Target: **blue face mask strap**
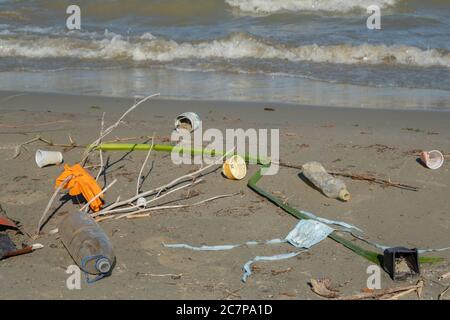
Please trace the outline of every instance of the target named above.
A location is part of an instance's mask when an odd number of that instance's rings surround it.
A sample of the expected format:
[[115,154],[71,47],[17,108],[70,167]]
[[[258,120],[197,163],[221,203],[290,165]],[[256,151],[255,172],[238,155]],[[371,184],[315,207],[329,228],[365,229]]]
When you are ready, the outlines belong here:
[[81,262],[82,269],[84,273],[85,277],[86,283],[91,284],[96,282],[105,277],[109,276],[111,273],[111,271],[107,273],[101,273],[98,275],[91,278],[90,278],[88,273],[85,271],[87,263],[92,260],[96,260],[102,258],[104,258],[104,256],[100,255],[96,255],[94,256],[89,256],[83,257],[82,261]]

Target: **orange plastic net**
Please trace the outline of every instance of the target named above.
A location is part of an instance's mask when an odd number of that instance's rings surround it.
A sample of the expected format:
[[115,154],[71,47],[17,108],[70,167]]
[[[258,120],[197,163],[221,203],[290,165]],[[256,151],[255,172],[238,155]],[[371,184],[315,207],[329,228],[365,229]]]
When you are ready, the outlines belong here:
[[[76,196],[82,194],[86,201],[88,202],[96,196],[101,193],[101,189],[94,178],[79,164],[72,166],[72,167],[66,164],[64,167],[64,171],[56,180],[55,188],[59,187],[69,176],[73,177],[62,187],[65,189],[69,189],[69,194],[72,196]],[[90,208],[95,212],[99,211],[103,204],[103,193],[99,197],[90,203]]]

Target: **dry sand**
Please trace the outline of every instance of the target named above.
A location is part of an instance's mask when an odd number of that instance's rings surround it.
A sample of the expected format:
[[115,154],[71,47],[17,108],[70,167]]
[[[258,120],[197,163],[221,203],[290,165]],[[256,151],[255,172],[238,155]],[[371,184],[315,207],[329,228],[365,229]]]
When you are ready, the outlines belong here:
[[[298,221],[251,191],[244,181],[227,181],[218,170],[205,177],[206,182],[194,188],[200,195],[187,201],[195,201],[219,194],[243,191],[242,195],[209,203],[201,207],[157,212],[144,219],[108,221],[100,224],[113,241],[117,257],[117,264],[111,277],[90,285],[82,283],[82,290],[67,290],[65,269],[73,262],[56,235],[42,237],[39,241],[46,247],[31,254],[0,261],[0,298],[51,299],[91,298],[146,299],[318,299],[307,284],[311,278],[330,277],[341,293],[347,295],[360,292],[366,285],[366,269],[371,263],[328,239],[295,258],[282,261],[256,263],[255,271],[246,284],[240,282],[242,265],[256,255],[270,255],[295,251],[290,245],[246,247],[220,252],[196,252],[187,250],[162,248],[162,243],[225,244],[284,237]],[[156,134],[160,143],[170,136],[175,116],[184,111],[197,111],[203,120],[203,128],[280,128],[281,160],[298,164],[313,160],[320,161],[330,170],[344,170],[359,173],[374,173],[385,178],[419,187],[417,192],[382,187],[364,182],[344,179],[353,197],[349,203],[328,199],[300,179],[298,170],[282,168],[277,175],[264,178],[260,186],[288,200],[292,205],[323,217],[342,220],[359,226],[372,239],[387,245],[402,245],[407,247],[434,248],[449,246],[450,208],[449,194],[450,180],[450,160],[439,170],[428,170],[418,163],[415,150],[438,149],[450,154],[450,112],[394,111],[315,107],[275,104],[153,100],[142,105],[126,119],[126,124],[114,131],[111,137],[127,137]],[[13,146],[39,135],[58,143],[67,143],[69,134],[79,144],[91,143],[98,135],[101,115],[105,111],[107,124],[115,120],[133,103],[128,99],[3,92],[0,96],[0,203],[10,217],[21,221],[26,231],[33,231],[53,191],[54,180],[62,170],[62,165],[40,169],[34,163],[34,151],[47,146],[32,143],[16,160],[8,160],[14,153]],[[106,196],[107,201],[114,201],[118,195],[132,195],[135,191],[136,180],[145,152],[135,152],[122,160],[123,153],[111,151],[108,181],[117,178],[118,182]],[[153,169],[144,186],[148,188],[158,186],[199,166],[174,166],[168,154],[154,152],[151,157]],[[450,251],[435,254],[447,259],[438,265],[421,265],[425,281],[424,298],[433,299],[448,285],[449,279],[439,282],[438,276],[449,271]],[[46,232],[55,227],[61,216],[78,207],[67,201],[44,228]],[[64,152],[65,163],[72,164],[80,160],[82,148]],[[382,289],[399,285],[382,272]],[[250,166],[249,175],[256,171],[256,166]],[[181,276],[153,276],[171,274]]]

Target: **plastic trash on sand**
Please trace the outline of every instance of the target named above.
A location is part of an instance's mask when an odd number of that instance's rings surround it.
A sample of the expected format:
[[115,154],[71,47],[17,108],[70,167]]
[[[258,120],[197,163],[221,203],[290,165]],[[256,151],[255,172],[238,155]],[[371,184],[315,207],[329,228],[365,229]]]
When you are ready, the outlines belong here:
[[421,160],[426,166],[427,167],[434,170],[438,169],[443,165],[444,161],[444,156],[440,151],[436,150],[431,150],[433,151],[423,151],[420,156]]
[[63,157],[61,152],[53,151],[37,150],[35,156],[35,161],[39,168],[41,168],[48,165],[54,165],[61,164],[63,161]]
[[[71,167],[68,165],[64,166],[65,170],[56,180],[55,188],[57,187],[62,183],[70,176],[73,177],[62,187],[65,189],[69,189],[69,194],[72,196],[76,196],[82,194],[86,201],[90,201],[98,195],[102,191],[96,181],[79,163]],[[104,202],[102,202],[103,194],[99,197],[90,203],[90,208],[95,212],[99,211]]]
[[179,115],[175,120],[175,130],[178,131],[181,129],[184,129],[190,132],[192,132],[196,130],[200,126],[201,122],[200,118],[197,113],[191,112],[187,112]]
[[88,279],[86,274],[87,282],[94,282],[102,278],[111,274],[115,261],[115,256],[112,245],[109,238],[90,215],[80,211],[76,211],[68,214],[63,218],[58,227],[61,240],[69,253],[77,264],[87,274],[98,275],[93,279]]
[[383,264],[384,269],[386,270],[393,280],[406,280],[406,279],[420,274],[419,264],[418,257],[418,249],[410,249],[402,247],[396,247],[394,248],[389,248],[384,251]]
[[227,159],[223,165],[222,171],[225,176],[229,179],[234,180],[239,180],[243,179],[246,175],[247,171],[247,167],[244,159],[238,155],[233,155],[233,156]]
[[303,174],[310,182],[324,193],[327,197],[341,200],[346,201],[350,201],[350,194],[347,189],[343,181],[335,178],[329,174],[321,164],[317,162],[309,162],[303,165]]
[[[283,240],[279,239],[274,239],[262,242],[250,241],[243,244],[230,245],[206,246],[195,247],[187,244],[163,244],[164,247],[171,248],[183,248],[198,251],[211,251],[230,250],[240,246],[247,245],[247,246],[263,244],[274,244],[289,243],[295,247],[307,249],[325,239],[334,229],[318,221],[310,220],[301,220],[296,225]],[[296,256],[304,251],[293,252],[271,256],[258,256],[249,261],[244,264],[243,269],[244,273],[242,277],[242,281],[245,282],[252,273],[251,270],[251,266],[254,262],[261,261],[274,261],[287,259]]]
[[325,239],[328,235],[334,231],[334,229],[318,221],[310,220],[300,220],[294,229],[290,231],[285,240],[297,248],[305,248],[307,249]]

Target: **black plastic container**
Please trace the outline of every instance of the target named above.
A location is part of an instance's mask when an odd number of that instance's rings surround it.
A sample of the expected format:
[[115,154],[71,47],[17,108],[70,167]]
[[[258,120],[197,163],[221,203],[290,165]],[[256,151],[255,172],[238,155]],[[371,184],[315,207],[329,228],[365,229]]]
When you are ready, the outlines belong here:
[[[395,247],[393,248],[389,248],[384,251],[383,263],[383,267],[393,280],[405,280],[410,277],[413,277],[420,274],[420,271],[418,257],[418,249],[410,249],[402,247]],[[403,266],[404,267],[399,267],[399,263]]]

